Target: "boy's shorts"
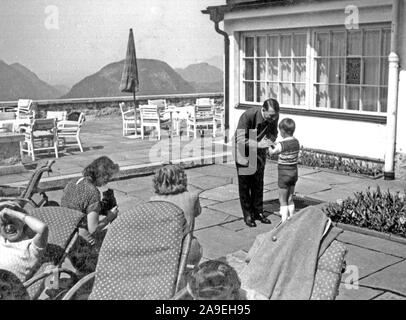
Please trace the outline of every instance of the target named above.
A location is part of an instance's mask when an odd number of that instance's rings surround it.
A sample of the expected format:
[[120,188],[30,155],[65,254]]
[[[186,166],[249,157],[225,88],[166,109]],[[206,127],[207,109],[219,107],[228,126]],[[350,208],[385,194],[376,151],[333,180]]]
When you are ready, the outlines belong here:
[[286,189],[290,187],[295,185],[298,179],[298,172],[297,165],[285,165],[279,164],[278,167],[278,187],[282,189]]

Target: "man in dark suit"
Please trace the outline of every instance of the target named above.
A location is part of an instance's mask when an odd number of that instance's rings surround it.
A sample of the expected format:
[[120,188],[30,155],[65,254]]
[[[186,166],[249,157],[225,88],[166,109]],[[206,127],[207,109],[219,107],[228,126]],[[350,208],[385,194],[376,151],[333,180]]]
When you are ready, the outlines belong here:
[[236,145],[234,149],[238,178],[240,200],[245,222],[249,227],[256,227],[255,219],[264,223],[270,224],[272,222],[263,215],[263,199],[264,171],[265,167],[267,150],[276,139],[278,134],[279,104],[276,99],[269,99],[264,102],[262,107],[253,107],[245,111],[240,117],[235,134],[235,141]]

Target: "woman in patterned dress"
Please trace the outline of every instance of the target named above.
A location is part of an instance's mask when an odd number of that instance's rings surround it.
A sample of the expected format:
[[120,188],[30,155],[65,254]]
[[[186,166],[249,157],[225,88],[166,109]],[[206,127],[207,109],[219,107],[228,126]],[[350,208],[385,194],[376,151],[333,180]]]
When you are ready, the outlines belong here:
[[101,216],[101,195],[98,188],[107,184],[110,180],[119,170],[119,166],[106,156],[103,156],[96,159],[83,170],[83,177],[76,181],[72,181],[68,183],[63,192],[61,202],[61,206],[80,211],[85,215],[80,226],[79,231],[80,236],[73,251],[74,253],[71,257],[72,262],[79,271],[87,273],[93,271],[97,260],[98,252],[105,234],[107,225],[113,221],[117,216],[119,208],[115,207],[107,212],[106,216]]

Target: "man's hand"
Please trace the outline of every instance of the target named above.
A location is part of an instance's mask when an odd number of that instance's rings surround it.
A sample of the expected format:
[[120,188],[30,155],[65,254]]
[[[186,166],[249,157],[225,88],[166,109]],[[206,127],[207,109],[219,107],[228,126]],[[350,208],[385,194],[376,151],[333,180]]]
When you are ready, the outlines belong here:
[[274,143],[273,142],[265,137],[260,141],[259,140],[257,147],[262,149],[272,147],[270,146]]

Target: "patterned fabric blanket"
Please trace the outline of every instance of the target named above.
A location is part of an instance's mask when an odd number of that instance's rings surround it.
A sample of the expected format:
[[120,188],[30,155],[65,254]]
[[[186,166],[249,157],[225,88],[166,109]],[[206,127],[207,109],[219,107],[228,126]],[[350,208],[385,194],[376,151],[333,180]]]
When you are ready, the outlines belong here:
[[[249,292],[255,292],[257,296],[265,299],[296,300],[307,300],[311,298],[317,267],[319,253],[324,231],[329,220],[325,214],[318,208],[314,207],[309,207],[304,209],[283,224],[267,233],[262,237],[262,241],[258,244],[254,246],[249,255],[252,257],[248,264],[242,271],[240,275],[242,283],[242,287]],[[333,236],[329,238],[330,243],[334,240]]]

